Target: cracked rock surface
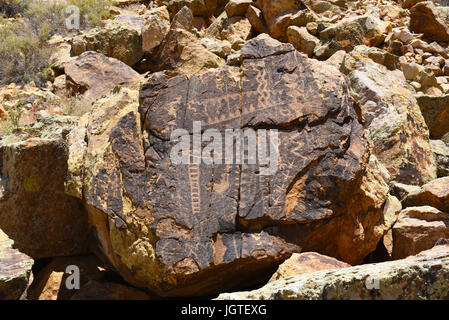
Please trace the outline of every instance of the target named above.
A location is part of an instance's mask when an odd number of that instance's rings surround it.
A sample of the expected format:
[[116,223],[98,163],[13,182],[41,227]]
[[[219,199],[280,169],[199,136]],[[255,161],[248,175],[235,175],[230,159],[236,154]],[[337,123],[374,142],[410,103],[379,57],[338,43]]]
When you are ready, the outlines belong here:
[[[164,72],[152,74],[143,85],[139,100],[137,91],[122,89],[98,101],[69,137],[70,150],[68,184],[72,193],[85,201],[101,252],[130,284],[150,290],[162,296],[189,296],[213,294],[224,289],[257,284],[254,279],[268,279],[281,262],[302,248],[318,250],[350,263],[360,262],[372,250],[394,220],[384,219],[384,210],[395,216],[396,210],[388,211],[387,186],[382,174],[382,167],[370,152],[350,96],[346,78],[324,63],[314,61],[264,34],[247,43],[242,50],[244,59],[240,67],[227,66],[189,77],[182,75],[170,77]],[[194,121],[201,121],[202,129],[216,129],[222,133],[227,129],[277,129],[279,136],[278,168],[274,175],[259,175],[262,164],[193,164],[174,165],[169,156],[176,143],[169,138],[175,129],[184,129],[192,136]],[[85,161],[80,168],[79,161],[70,161],[72,157]]]

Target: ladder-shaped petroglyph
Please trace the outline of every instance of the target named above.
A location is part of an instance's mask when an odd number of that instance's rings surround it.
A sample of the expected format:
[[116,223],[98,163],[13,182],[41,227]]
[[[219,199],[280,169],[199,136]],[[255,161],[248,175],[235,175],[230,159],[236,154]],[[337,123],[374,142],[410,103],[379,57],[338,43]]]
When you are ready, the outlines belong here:
[[195,214],[200,214],[201,209],[200,188],[200,165],[198,164],[190,164],[188,167],[189,180],[191,195],[191,201],[192,213]]

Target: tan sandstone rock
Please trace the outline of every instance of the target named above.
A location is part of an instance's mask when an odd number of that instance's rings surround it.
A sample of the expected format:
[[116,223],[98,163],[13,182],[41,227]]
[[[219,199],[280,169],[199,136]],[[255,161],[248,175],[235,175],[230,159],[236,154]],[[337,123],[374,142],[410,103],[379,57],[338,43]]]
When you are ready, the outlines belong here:
[[252,291],[221,294],[218,300],[255,300],[259,299],[268,300],[404,300],[431,299],[449,299],[449,245],[443,245],[402,260],[373,264],[369,264],[330,271],[321,271],[304,274],[272,282],[262,288]]
[[307,253],[294,254],[288,259],[283,263],[281,264],[275,274],[274,273],[269,282],[272,282],[277,280],[294,276],[305,273],[309,273],[322,270],[332,270],[339,269],[352,266],[334,258],[326,256],[313,252],[305,252]]
[[30,257],[13,248],[13,242],[0,228],[0,300],[18,300],[27,288],[31,274],[31,269],[34,262]]
[[75,117],[60,117],[42,119],[29,126],[20,129],[0,140],[0,166],[1,170],[0,199],[0,226],[15,243],[15,247],[35,259],[82,254],[87,252],[88,229],[87,222],[87,214],[79,200],[64,194],[64,182],[67,170],[68,149],[65,138],[78,121]]
[[395,181],[407,184],[423,184],[436,178],[436,167],[435,160],[431,151],[427,126],[422,116],[412,89],[407,85],[404,78],[400,78],[394,73],[374,65],[366,65],[366,66],[349,74],[353,96],[360,105],[362,116],[368,129],[368,135],[375,145],[375,153],[378,158],[386,167]]

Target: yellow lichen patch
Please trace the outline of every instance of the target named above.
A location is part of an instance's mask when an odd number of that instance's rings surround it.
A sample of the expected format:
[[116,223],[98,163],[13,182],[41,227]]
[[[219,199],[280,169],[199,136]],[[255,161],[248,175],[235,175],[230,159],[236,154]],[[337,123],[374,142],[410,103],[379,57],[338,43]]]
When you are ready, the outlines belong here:
[[25,177],[23,183],[25,191],[30,192],[39,192],[41,188],[41,177],[40,177],[36,175],[30,175],[32,176]]

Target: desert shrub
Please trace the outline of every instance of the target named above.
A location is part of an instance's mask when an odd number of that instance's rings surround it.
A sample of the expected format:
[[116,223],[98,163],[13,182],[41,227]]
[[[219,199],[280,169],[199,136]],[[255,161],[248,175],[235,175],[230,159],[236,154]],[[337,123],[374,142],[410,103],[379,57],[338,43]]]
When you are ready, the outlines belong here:
[[0,13],[2,13],[8,17],[10,17],[14,16],[19,13],[22,14],[26,11],[28,7],[31,2],[31,0],[0,0]]
[[0,65],[0,84],[5,85],[12,82],[17,83],[28,83],[33,80],[37,85],[44,85],[46,77],[49,71],[49,64],[48,59],[52,50],[45,42],[47,37],[43,38],[29,30],[24,26],[16,23],[0,25],[0,61],[3,61]]
[[[58,34],[65,36],[74,31],[66,29],[65,23],[66,15],[65,9],[70,5],[78,6],[80,12],[80,29],[86,29],[96,26],[104,19],[109,17],[109,8],[112,0],[70,0],[54,2],[49,2],[25,0],[0,0],[0,62],[0,86],[13,82],[19,84],[23,84],[33,81],[39,86],[44,85],[50,73],[49,61],[53,48],[47,44],[51,36]],[[14,20],[1,18],[2,15],[9,17],[15,16],[19,12],[23,18]]]

